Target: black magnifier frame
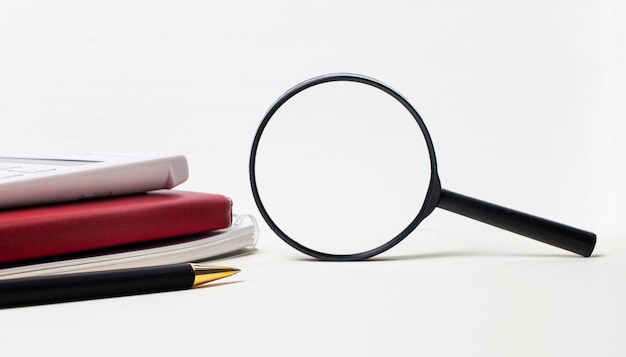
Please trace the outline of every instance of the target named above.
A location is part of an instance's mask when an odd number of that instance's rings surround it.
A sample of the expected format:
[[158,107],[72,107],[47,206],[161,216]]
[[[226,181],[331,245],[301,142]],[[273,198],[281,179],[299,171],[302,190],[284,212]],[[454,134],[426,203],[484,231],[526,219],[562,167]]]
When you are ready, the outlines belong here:
[[[363,75],[347,73],[337,73],[315,77],[300,83],[288,90],[273,103],[261,122],[254,138],[250,156],[249,169],[251,188],[255,202],[262,216],[271,229],[285,242],[301,252],[320,260],[343,261],[365,260],[384,252],[397,244],[413,232],[420,222],[425,218],[437,207],[549,244],[575,253],[587,257],[591,255],[596,243],[596,234],[562,224],[442,189],[438,175],[435,152],[431,137],[421,117],[411,104],[401,94],[379,81]],[[259,144],[263,133],[270,120],[280,107],[297,94],[313,86],[325,83],[340,81],[357,82],[374,87],[391,96],[406,108],[418,124],[426,144],[430,160],[431,172],[428,190],[420,210],[412,221],[397,235],[378,247],[355,254],[332,254],[314,250],[302,245],[282,231],[272,219],[265,207],[258,192],[256,174],[256,157]]]

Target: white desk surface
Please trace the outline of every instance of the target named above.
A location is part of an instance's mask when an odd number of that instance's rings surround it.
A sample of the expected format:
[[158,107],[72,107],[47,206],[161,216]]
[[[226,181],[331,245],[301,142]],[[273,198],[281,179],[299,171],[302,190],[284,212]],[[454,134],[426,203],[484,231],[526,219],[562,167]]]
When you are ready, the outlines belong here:
[[282,242],[263,225],[258,254],[219,261],[242,268],[241,274],[204,288],[178,292],[15,309],[0,310],[0,354],[14,356],[325,356],[348,355],[377,356],[626,356],[626,253],[625,140],[626,93],[624,4],[614,1],[531,1],[518,4],[488,0],[465,2],[443,1],[241,1],[53,1],[0,1],[0,151],[182,153],[190,159],[191,177],[180,189],[227,194],[233,198],[237,213],[257,213],[249,188],[247,168],[249,150],[257,125],[272,102],[288,88],[305,79],[325,73],[349,71],[372,76],[396,88],[414,104],[428,126],[437,151],[443,187],[598,233],[598,245],[592,258],[581,258],[542,244],[438,211],[409,238],[386,254],[369,262],[337,263],[311,261]]
[[581,258],[508,233],[489,229],[482,233],[466,234],[459,232],[421,232],[373,261],[342,263],[312,261],[294,251],[268,232],[264,232],[258,252],[252,255],[219,261],[241,268],[242,272],[234,277],[202,288],[177,292],[4,310],[0,311],[2,348],[20,355],[108,356],[117,355],[236,355],[309,356],[332,355],[396,356],[413,355],[438,356],[478,355],[483,356],[618,356],[623,354],[626,289],[626,237],[601,237],[592,258]]

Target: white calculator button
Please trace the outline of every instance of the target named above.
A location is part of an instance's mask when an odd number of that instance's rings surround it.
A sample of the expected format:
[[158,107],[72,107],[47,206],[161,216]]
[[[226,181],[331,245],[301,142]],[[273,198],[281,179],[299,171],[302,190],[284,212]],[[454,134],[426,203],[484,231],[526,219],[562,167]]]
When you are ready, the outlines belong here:
[[22,176],[24,175],[20,173],[13,173],[7,172],[9,173],[0,173],[0,179],[6,179]]
[[37,173],[54,171],[57,169],[55,168],[50,168],[30,167],[19,167],[17,168],[9,169],[8,171],[12,172],[23,173]]
[[6,170],[14,168],[18,168],[20,166],[18,165],[4,164],[0,164],[0,171],[5,170]]

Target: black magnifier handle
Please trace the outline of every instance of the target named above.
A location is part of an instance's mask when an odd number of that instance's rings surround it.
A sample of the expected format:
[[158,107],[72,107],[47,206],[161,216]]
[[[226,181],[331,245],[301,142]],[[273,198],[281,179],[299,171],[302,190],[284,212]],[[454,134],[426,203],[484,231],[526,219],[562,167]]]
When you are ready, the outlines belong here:
[[521,235],[588,257],[591,255],[596,243],[596,234],[569,226],[483,201],[442,189],[438,207]]

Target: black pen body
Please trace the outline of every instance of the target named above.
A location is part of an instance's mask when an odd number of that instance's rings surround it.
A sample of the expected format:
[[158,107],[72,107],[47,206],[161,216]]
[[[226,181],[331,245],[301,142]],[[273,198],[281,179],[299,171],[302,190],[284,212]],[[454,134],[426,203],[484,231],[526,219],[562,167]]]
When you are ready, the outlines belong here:
[[185,263],[152,267],[61,275],[18,279],[0,281],[0,308],[24,306],[123,296],[188,289],[194,285],[195,274],[191,264]]

